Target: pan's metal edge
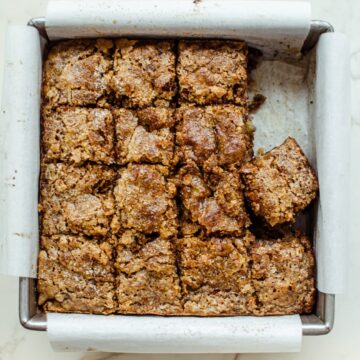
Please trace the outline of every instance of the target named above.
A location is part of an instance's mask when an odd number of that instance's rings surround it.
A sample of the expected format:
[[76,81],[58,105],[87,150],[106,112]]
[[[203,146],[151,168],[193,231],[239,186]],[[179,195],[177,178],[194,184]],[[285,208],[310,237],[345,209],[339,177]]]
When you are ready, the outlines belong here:
[[[46,314],[38,311],[36,299],[36,279],[28,278],[19,278],[19,319],[21,324],[25,329],[39,331],[47,331],[47,325]],[[303,336],[327,335],[332,329],[334,324],[335,306],[335,295],[318,292],[316,310],[316,314],[306,315],[301,315],[302,327]],[[316,44],[321,34],[328,32],[334,32],[334,28],[329,22],[322,20],[312,20],[309,33],[303,45],[302,52],[305,53],[312,49]],[[48,39],[45,25],[46,21],[45,17],[37,17],[30,20],[27,25],[36,28],[41,36]]]
[[332,329],[334,324],[335,308],[335,295],[318,292],[318,297],[316,307],[315,314],[307,315],[301,315],[302,326],[303,336],[310,336],[325,335],[329,333]]
[[26,329],[31,330],[42,331],[46,331],[47,327],[46,314],[38,311],[37,307],[36,292],[36,279],[30,278],[19,278],[19,320],[21,325]]
[[45,17],[36,17],[31,19],[30,19],[27,24],[29,26],[36,28],[41,36],[48,40],[48,38],[45,25],[46,21]]
[[331,23],[328,22],[323,20],[311,20],[310,29],[309,33],[307,37],[304,42],[301,52],[304,54],[311,50],[316,44],[318,41],[321,34],[328,32],[334,32],[334,28]]

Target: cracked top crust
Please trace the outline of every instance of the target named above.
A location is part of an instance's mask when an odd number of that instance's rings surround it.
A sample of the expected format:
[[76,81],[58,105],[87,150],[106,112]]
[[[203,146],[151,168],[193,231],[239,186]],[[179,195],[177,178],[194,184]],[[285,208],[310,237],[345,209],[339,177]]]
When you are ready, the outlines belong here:
[[278,240],[256,240],[250,250],[252,265],[252,278],[258,301],[256,315],[270,315],[304,313],[311,313],[315,298],[314,266],[315,262],[311,242],[308,237],[298,233],[295,235],[289,234]]
[[170,105],[176,92],[175,69],[175,60],[174,43],[170,41],[157,41],[135,40],[119,39],[115,41],[114,67],[113,76],[111,80],[111,84],[116,96],[126,108],[141,108],[151,106],[156,106],[165,107]]
[[[63,266],[61,262],[65,256],[72,256],[76,251],[74,248],[71,255],[70,244],[74,245],[74,241],[70,241],[67,245],[61,244],[62,250],[58,250],[52,249],[50,243],[44,243],[49,249],[40,251],[38,261],[38,290],[39,294],[38,303],[43,307],[45,311],[62,312],[70,312],[108,314],[115,312],[114,289],[114,282],[112,277],[109,273],[109,281],[100,281],[95,278],[91,278],[90,274],[94,274],[93,263],[91,260],[96,261],[96,256],[88,257],[85,253],[89,254],[91,250],[88,248],[80,246],[80,258]],[[75,247],[79,245],[80,239]]]
[[71,105],[80,106],[97,104],[108,91],[109,85],[109,77],[108,73],[111,68],[110,51],[113,46],[112,40],[99,39],[97,40],[73,40],[57,42],[51,47],[44,65],[43,80],[43,91],[44,97],[48,104],[52,107],[60,105]]
[[102,281],[113,281],[114,277],[113,272],[114,272],[112,258],[113,247],[108,241],[101,241],[94,239],[89,239],[82,236],[64,235],[56,235],[52,236],[41,236],[41,247],[52,261],[58,263],[69,271],[75,272],[85,278],[83,279]]
[[117,163],[121,165],[132,162],[139,163],[149,163],[160,164],[168,166],[172,163],[174,155],[174,133],[171,131],[175,123],[174,110],[166,108],[159,108],[151,107],[140,110],[114,109],[113,114],[115,122],[116,134],[116,149]]
[[47,108],[43,109],[42,123],[43,127],[43,132],[42,136],[44,155],[45,161],[64,161],[77,164],[81,164],[88,160],[96,163],[111,164],[115,162],[113,145],[114,141],[114,132],[112,115],[110,111],[105,109],[97,108],[63,107],[59,107],[55,111],[51,111]]
[[247,253],[247,249],[255,239],[249,231],[243,238],[225,238],[207,237],[203,238],[193,237],[187,237],[182,239],[177,242],[178,253],[180,258],[180,263],[181,281],[184,294],[183,298],[184,312],[189,314],[212,315],[224,314],[228,315],[235,314],[250,314],[255,305],[254,291],[251,283],[250,274],[249,257]]
[[147,313],[161,315],[178,314],[181,310],[180,302],[181,296],[179,281],[176,269],[174,248],[170,240],[151,237],[131,231],[127,231],[117,239],[117,258],[115,266],[118,271],[117,282],[117,293],[119,304],[119,311],[123,313]]
[[179,79],[180,97],[182,101],[202,105],[229,103],[244,105],[247,99],[246,91],[247,87],[247,47],[245,42],[237,41],[208,41],[180,41],[179,46],[179,57],[177,69],[177,74]]
[[247,227],[250,225],[250,220],[245,208],[244,200],[242,192],[242,186],[239,175],[235,172],[228,172],[218,168],[212,174],[204,176],[196,167],[186,166],[180,170],[178,177],[181,198],[188,217],[185,221],[187,222],[187,228],[189,220],[195,223],[208,234],[229,235],[242,235]]
[[83,234],[93,236],[105,236],[109,230],[114,212],[114,201],[113,196],[109,188],[111,182],[115,180],[115,172],[103,166],[87,164],[85,167],[77,167],[61,163],[56,164],[47,164],[43,169],[41,176],[41,194],[40,209],[42,225],[42,233],[46,235],[63,234]]
[[272,226],[286,222],[295,221],[295,217],[298,212],[306,208],[317,195],[318,187],[318,182],[314,172],[298,144],[294,139],[289,137],[285,140],[283,144],[245,164],[241,169],[242,177],[245,187],[245,194],[249,202],[252,209],[256,215],[264,217],[267,222]]
[[247,112],[245,108],[228,105],[218,105],[216,106],[197,107],[189,106],[182,106],[177,112],[177,118],[178,124],[176,134],[176,139],[178,147],[178,155],[180,160],[184,163],[194,162],[201,166],[206,170],[210,170],[215,166],[220,166],[232,168],[240,165],[245,161],[251,160],[252,152],[253,127],[247,117]]
[[120,227],[124,229],[132,229],[147,234],[158,233],[163,238],[168,238],[177,234],[177,210],[174,198],[176,194],[176,187],[169,178],[169,171],[166,167],[159,165],[147,165],[129,164],[127,167],[120,170],[119,175],[114,192],[119,219]]

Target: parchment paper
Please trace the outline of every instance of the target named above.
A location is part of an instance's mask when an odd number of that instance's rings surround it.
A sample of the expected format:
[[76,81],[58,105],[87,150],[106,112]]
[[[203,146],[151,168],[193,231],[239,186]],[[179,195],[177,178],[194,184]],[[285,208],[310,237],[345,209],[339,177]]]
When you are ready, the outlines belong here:
[[350,180],[350,55],[350,48],[348,40],[344,35],[337,33],[329,33],[321,35],[317,48],[316,82],[315,91],[316,100],[315,117],[315,138],[317,167],[320,186],[320,192],[318,216],[316,231],[317,281],[319,290],[328,293],[336,294],[344,292],[346,280],[346,262],[348,251],[349,222]]
[[249,0],[245,1],[233,0],[178,0],[174,1],[164,0],[122,0],[118,1],[108,0],[55,0],[49,1],[46,19],[46,28],[50,39],[65,38],[109,36],[143,36],[214,37],[244,39],[251,45],[258,47],[269,57],[279,53],[293,56],[298,53],[310,29],[310,5],[308,1],[259,1]]
[[82,350],[95,351],[150,353],[225,353],[248,352],[294,352],[300,350],[302,337],[301,328],[301,322],[299,316],[262,317],[263,318],[247,317],[209,318],[182,317],[124,316],[77,315],[48,314],[48,330],[49,338],[55,351],[78,351]]
[[37,210],[38,196],[39,154],[39,118],[41,71],[41,50],[38,32],[33,28],[26,26],[10,26],[6,37],[5,54],[4,86],[1,110],[0,155],[0,230],[0,273],[17,276],[28,277],[36,277],[36,268],[38,248],[38,214]]
[[315,165],[314,159],[315,157],[313,144],[314,138],[311,128],[312,119],[310,115],[309,106],[309,91],[308,76],[312,79],[315,75],[314,72],[309,73],[310,65],[310,56],[296,63],[288,63],[281,61],[262,61],[256,69],[252,72],[251,77],[253,81],[250,85],[250,98],[258,92],[266,97],[266,101],[252,117],[253,123],[256,128],[254,139],[254,151],[255,153],[260,149],[267,151],[280,144],[284,141],[286,137],[291,136],[295,138],[312,164]]

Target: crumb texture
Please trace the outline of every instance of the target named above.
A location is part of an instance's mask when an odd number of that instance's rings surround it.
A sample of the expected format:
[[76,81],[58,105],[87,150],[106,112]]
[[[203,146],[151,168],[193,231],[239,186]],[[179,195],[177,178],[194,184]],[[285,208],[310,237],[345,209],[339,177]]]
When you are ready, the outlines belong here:
[[168,168],[159,165],[131,164],[129,166],[120,170],[119,175],[114,192],[120,226],[120,230],[125,229],[131,229],[148,234],[160,234],[161,237],[168,238],[176,235],[177,231],[177,209],[175,201],[176,187],[169,177],[169,172]]
[[62,161],[80,164],[86,161],[91,161],[97,163],[110,164],[114,163],[114,151],[113,147],[114,141],[114,135],[112,114],[109,110],[100,108],[60,107],[55,112],[44,108],[43,115],[43,141],[44,157],[45,161]]
[[244,238],[205,238],[189,237],[181,239],[177,243],[180,262],[181,281],[184,295],[183,299],[184,309],[184,313],[202,315],[241,314],[243,315],[252,313],[255,301],[254,293],[249,274],[250,269],[249,262],[249,258],[246,250],[253,240],[252,234],[247,233]]
[[43,95],[45,100],[52,107],[56,107],[59,105],[71,105],[75,106],[94,105],[101,102],[101,99],[108,93],[109,85],[109,72],[112,66],[110,56],[110,52],[113,47],[113,42],[109,40],[100,39],[98,40],[76,40],[57,42],[51,47],[44,65],[43,82]]
[[117,241],[117,256],[115,265],[118,272],[116,283],[116,289],[118,301],[118,312],[123,313],[168,315],[181,313],[181,303],[180,305],[181,294],[178,274],[177,276],[175,253],[173,247],[173,243],[167,239],[149,237],[132,231],[126,231]]
[[117,163],[121,165],[133,162],[136,163],[147,163],[160,164],[168,166],[172,164],[174,156],[174,134],[172,131],[175,121],[174,116],[174,110],[166,108],[158,108],[152,107],[140,110],[117,109],[113,111],[116,126],[116,149]]
[[250,225],[250,219],[245,209],[241,180],[239,176],[236,172],[229,172],[218,168],[217,171],[206,176],[202,175],[198,168],[188,166],[182,168],[179,173],[180,195],[184,209],[183,217],[188,231],[190,226],[189,221],[193,222],[198,225],[193,229],[203,229],[207,234],[230,235],[242,235],[247,227]]
[[253,285],[256,292],[257,302],[256,315],[272,315],[302,313],[311,313],[315,299],[314,266],[314,257],[310,240],[305,236],[299,234],[296,236],[289,234],[283,238],[275,240],[256,240],[251,249],[252,273]]
[[247,112],[245,108],[231,105],[218,105],[216,106],[197,107],[191,106],[183,106],[177,111],[178,123],[176,135],[176,139],[178,147],[178,156],[183,163],[195,162],[201,166],[206,170],[211,170],[213,166],[232,167],[240,166],[244,162],[250,160],[252,155],[252,147],[253,129],[251,123],[247,118]]
[[134,40],[120,39],[115,41],[114,69],[111,81],[111,85],[116,97],[128,108],[140,108],[150,106],[169,106],[174,98],[176,90],[175,71],[175,58],[174,43],[167,41],[156,41]]
[[109,244],[92,242],[81,237],[63,236],[46,237],[42,237],[41,241],[42,249],[39,254],[38,287],[39,296],[38,300],[39,304],[43,306],[46,311],[109,314],[115,312],[113,266],[110,261],[112,250]]
[[230,103],[244,105],[247,99],[246,91],[247,85],[247,48],[245,42],[231,41],[180,41],[179,48],[179,57],[177,71],[180,89],[180,97],[182,101],[201,105],[205,105],[223,103]]
[[82,234],[92,236],[104,236],[108,233],[114,211],[114,198],[111,189],[111,183],[115,178],[115,173],[112,169],[99,165],[92,165],[88,164],[82,167],[77,167],[63,163],[49,164],[42,166],[40,193],[41,195],[40,207],[42,234],[46,235],[67,234]]

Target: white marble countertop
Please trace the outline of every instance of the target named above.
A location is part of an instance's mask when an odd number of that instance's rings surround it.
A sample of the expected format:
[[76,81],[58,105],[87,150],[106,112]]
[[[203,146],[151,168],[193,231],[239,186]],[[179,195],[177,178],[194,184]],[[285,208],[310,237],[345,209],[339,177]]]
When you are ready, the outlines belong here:
[[[155,360],[168,359],[194,359],[221,360],[240,359],[244,360],[261,359],[273,360],[289,359],[330,359],[360,359],[358,347],[360,340],[359,326],[360,322],[360,308],[357,301],[360,297],[360,262],[357,257],[360,252],[360,206],[360,187],[355,185],[360,184],[360,163],[355,156],[360,153],[360,4],[360,0],[312,0],[313,18],[328,20],[333,24],[336,30],[345,33],[351,41],[352,109],[352,163],[351,167],[352,187],[352,205],[348,212],[352,220],[350,232],[351,236],[348,264],[348,290],[346,294],[336,297],[336,320],[334,329],[328,336],[314,337],[304,337],[302,351],[296,354],[264,354],[192,355],[147,355],[100,353],[54,353],[49,345],[46,333],[29,332],[23,329],[18,322],[18,283],[17,279],[0,276],[0,360],[45,359],[77,360],[133,359]],[[31,17],[44,15],[47,0],[0,0],[0,54],[2,54],[4,46],[4,31],[7,23],[25,24]],[[2,57],[0,56],[0,69],[2,69]],[[2,81],[2,73],[0,73],[0,84]]]

